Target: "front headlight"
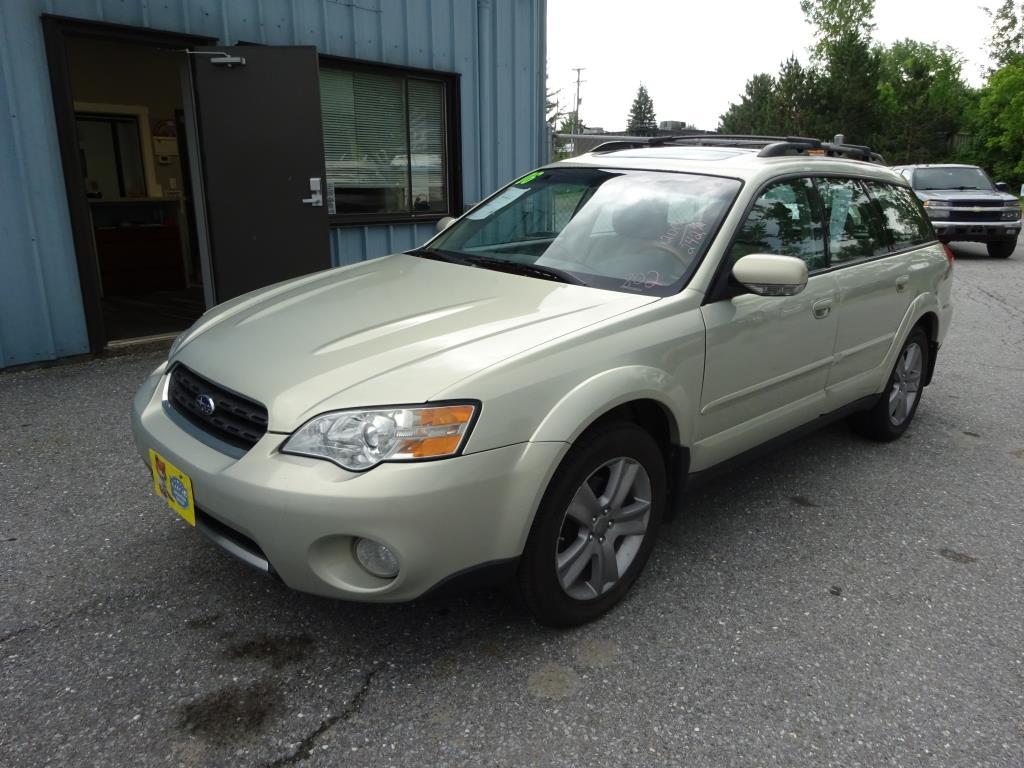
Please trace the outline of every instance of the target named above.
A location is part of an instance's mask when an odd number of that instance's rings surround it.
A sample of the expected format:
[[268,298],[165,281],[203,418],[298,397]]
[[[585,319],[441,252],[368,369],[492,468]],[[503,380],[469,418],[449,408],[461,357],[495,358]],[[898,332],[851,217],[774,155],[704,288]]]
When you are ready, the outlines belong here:
[[950,218],[950,214],[951,206],[949,202],[940,200],[926,200],[922,203],[928,213],[929,218],[935,219]]
[[1003,220],[1016,221],[1021,217],[1021,209],[1020,205],[1014,205],[1010,204],[1003,209],[1002,218]]
[[285,453],[327,459],[348,470],[361,471],[369,469],[384,461],[405,461],[442,458],[455,455],[462,449],[478,409],[476,404],[459,403],[397,408],[349,410],[328,413],[315,417],[297,430],[286,442],[281,450]]

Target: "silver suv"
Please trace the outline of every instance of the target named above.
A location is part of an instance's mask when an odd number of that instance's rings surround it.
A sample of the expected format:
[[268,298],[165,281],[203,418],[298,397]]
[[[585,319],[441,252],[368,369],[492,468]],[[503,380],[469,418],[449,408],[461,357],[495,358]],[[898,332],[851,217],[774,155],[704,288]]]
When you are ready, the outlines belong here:
[[622,599],[645,566],[662,520],[685,499],[687,484],[804,429],[843,416],[872,439],[894,440],[911,424],[950,322],[952,261],[903,178],[881,165],[838,156],[872,157],[865,151],[811,141],[704,138],[613,144],[520,177],[455,221],[422,248],[281,283],[216,306],[180,337],[136,395],[131,424],[157,493],[187,522],[226,551],[297,590],[353,600],[406,601],[454,583],[510,582],[542,622],[565,627],[593,619]]
[[990,257],[1007,258],[1013,253],[1021,227],[1021,207],[1019,198],[1008,192],[1008,186],[1001,182],[994,183],[980,167],[969,165],[944,164],[940,165],[905,165],[893,167],[906,178],[924,206],[939,237],[943,242],[966,241],[985,243]]

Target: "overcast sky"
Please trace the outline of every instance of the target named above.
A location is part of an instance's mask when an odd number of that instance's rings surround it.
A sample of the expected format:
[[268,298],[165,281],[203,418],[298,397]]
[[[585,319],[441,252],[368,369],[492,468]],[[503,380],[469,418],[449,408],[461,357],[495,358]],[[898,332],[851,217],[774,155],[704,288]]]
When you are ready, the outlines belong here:
[[[583,67],[580,114],[585,125],[602,127],[610,131],[625,128],[630,106],[641,81],[646,86],[653,100],[658,120],[682,120],[706,129],[717,128],[718,119],[730,103],[738,100],[748,78],[759,72],[777,73],[780,63],[792,53],[806,64],[813,30],[805,21],[796,0],[548,0],[548,88],[561,90],[558,96],[564,111],[571,111],[575,90],[575,67]],[[964,75],[972,85],[980,85],[988,59],[985,51],[991,25],[981,6],[996,6],[998,0],[876,0],[875,39],[886,44],[906,38],[952,46],[964,56]]]

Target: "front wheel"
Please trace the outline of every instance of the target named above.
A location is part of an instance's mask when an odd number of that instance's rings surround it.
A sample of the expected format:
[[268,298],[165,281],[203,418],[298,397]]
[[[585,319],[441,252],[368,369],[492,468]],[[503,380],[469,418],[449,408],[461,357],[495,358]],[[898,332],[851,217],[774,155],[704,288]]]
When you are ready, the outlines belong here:
[[902,435],[913,419],[921,398],[925,373],[928,369],[929,357],[929,348],[927,336],[920,328],[915,328],[910,334],[897,358],[886,388],[876,403],[870,410],[855,415],[852,420],[853,427],[862,435],[884,442],[895,440]]
[[523,601],[541,623],[556,627],[576,626],[597,618],[622,599],[640,573],[650,555],[666,503],[666,464],[657,443],[646,431],[631,423],[618,423],[597,428],[583,435],[568,453],[553,477],[539,508],[520,561],[517,584]]
[[1007,258],[1011,256],[1016,248],[1017,242],[1016,238],[1010,240],[987,242],[987,249],[988,253],[991,258]]

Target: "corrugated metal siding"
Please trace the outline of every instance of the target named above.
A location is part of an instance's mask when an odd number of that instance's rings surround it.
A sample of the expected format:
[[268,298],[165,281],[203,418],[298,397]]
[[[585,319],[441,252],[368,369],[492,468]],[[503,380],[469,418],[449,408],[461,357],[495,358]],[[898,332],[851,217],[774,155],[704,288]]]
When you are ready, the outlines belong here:
[[[221,43],[310,44],[327,54],[461,73],[463,195],[466,204],[474,203],[500,185],[547,160],[544,126],[545,0],[160,0],[0,0],[0,205],[0,367],[87,352],[88,347],[55,127],[40,15],[49,14],[217,37]],[[415,246],[433,234],[432,224],[336,228],[330,233],[334,263],[347,264]]]
[[44,360],[84,352],[88,347],[56,133],[38,9],[35,3],[1,2],[0,7],[0,139],[0,366]]

